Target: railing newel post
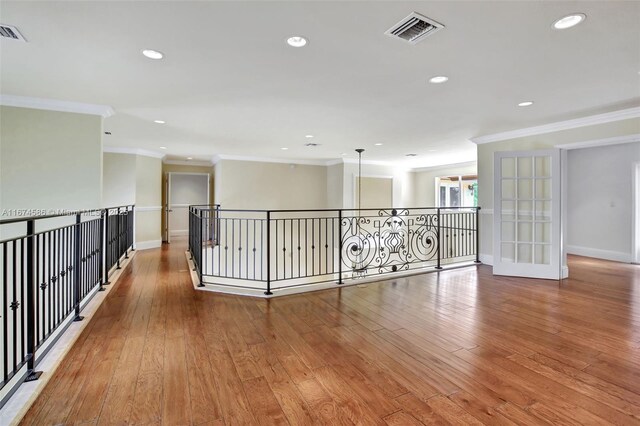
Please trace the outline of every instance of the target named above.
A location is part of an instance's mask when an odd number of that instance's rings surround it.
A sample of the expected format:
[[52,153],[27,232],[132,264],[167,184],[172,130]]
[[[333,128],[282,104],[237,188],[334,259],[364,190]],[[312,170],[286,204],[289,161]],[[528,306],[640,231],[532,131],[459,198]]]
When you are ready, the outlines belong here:
[[271,254],[270,256],[271,248],[271,241],[270,243],[271,235],[270,229],[271,215],[271,211],[266,211],[266,219],[267,225],[266,223],[267,241],[266,253],[267,269],[267,291],[263,293],[268,296],[273,294],[271,291]]
[[131,251],[135,251],[135,247],[134,243],[135,237],[134,231],[135,225],[135,205],[134,203],[131,207],[131,228],[130,232],[131,244]]
[[120,263],[121,251],[121,209],[122,208],[118,207],[117,212],[116,231],[117,229],[116,236],[117,242],[116,247],[117,265],[117,269],[121,269]]
[[437,265],[435,269],[442,269],[441,264],[441,247],[442,243],[441,238],[441,208],[437,206],[437,247],[436,245],[437,253]]
[[36,281],[34,272],[36,266],[34,262],[35,252],[34,237],[35,239],[35,221],[32,219],[27,222],[27,264],[26,268],[27,294],[27,302],[26,306],[27,310],[27,375],[24,382],[34,381],[38,379],[43,372],[35,370],[36,337],[35,303]]
[[76,214],[75,237],[75,241],[74,252],[75,256],[74,273],[74,305],[75,315],[74,320],[75,322],[83,320],[85,318],[80,315],[80,285],[81,275],[80,271],[81,267],[81,214]]
[[476,242],[476,258],[475,262],[476,264],[480,264],[481,263],[480,258],[480,235],[479,231],[480,223],[480,217],[479,212],[481,208],[482,207],[476,207],[475,218],[476,224],[475,222]]
[[342,253],[343,249],[342,230],[343,210],[339,208],[338,213],[339,223],[338,230],[339,252],[338,266],[339,270],[339,275],[337,284],[343,284],[342,273],[342,267],[343,257]]
[[203,276],[202,253],[206,248],[203,244],[203,224],[205,219],[204,214],[205,209],[201,209],[201,216],[198,222],[198,237],[199,239],[197,243],[198,251],[197,257],[198,265],[197,267],[199,280],[198,287],[204,287],[203,280]]
[[100,249],[99,250],[100,255],[99,272],[98,274],[100,283],[99,291],[105,291],[104,284],[104,272],[103,274],[104,266],[104,262],[103,249],[105,238],[105,211],[101,209],[100,218],[100,226],[99,245]]

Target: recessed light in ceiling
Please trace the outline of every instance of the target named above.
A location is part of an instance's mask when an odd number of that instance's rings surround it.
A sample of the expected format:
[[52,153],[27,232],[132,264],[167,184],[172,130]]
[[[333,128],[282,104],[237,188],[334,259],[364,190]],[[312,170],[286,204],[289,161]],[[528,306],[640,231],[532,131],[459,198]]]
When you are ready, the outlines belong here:
[[407,157],[415,157],[418,155],[414,153],[409,153],[411,154],[406,154]]
[[299,36],[293,36],[289,38],[288,37],[287,42],[288,44],[293,47],[302,47],[306,45],[307,44],[307,40],[303,37]]
[[434,76],[436,77],[432,77],[429,81],[431,83],[437,84],[446,82],[447,80],[448,82],[448,77],[444,76]]
[[144,49],[143,51],[142,49],[142,54],[147,58],[156,60],[164,58],[164,54],[158,51],[150,49]]
[[285,151],[289,149],[286,147],[283,147],[280,149]]
[[165,124],[165,121],[163,120],[154,120],[154,123],[161,124]]
[[185,158],[188,160],[192,160],[194,158],[190,157]]
[[349,154],[347,153],[342,153],[341,156],[346,156]]
[[313,138],[314,136],[310,134],[308,134],[304,136],[306,137],[304,138]]
[[526,101],[519,103],[518,106],[521,107],[525,107],[533,105],[534,102],[532,101]]
[[164,150],[168,149],[164,146],[160,146],[159,148],[163,150]]
[[435,149],[432,149],[428,150],[428,152],[437,152],[437,150]]
[[553,27],[556,29],[567,29],[575,26],[581,23],[586,19],[586,15],[582,13],[575,13],[566,16],[554,22]]
[[381,146],[384,144],[382,143],[376,143],[373,145],[377,146]]

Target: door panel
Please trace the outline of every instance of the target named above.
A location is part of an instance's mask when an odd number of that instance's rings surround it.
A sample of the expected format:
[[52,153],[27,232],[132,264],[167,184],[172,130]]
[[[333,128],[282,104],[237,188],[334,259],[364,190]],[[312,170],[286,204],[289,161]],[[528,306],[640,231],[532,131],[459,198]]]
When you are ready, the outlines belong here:
[[561,272],[560,163],[560,150],[555,150],[522,152],[496,152],[494,158],[494,274],[553,279],[560,279]]

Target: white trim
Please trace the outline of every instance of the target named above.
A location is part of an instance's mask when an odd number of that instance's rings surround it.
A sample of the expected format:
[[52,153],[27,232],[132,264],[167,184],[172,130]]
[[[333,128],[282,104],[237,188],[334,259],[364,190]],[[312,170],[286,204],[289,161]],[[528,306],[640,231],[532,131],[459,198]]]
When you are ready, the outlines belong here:
[[193,166],[202,167],[213,167],[214,163],[212,161],[186,160],[178,160],[164,159],[162,164],[175,165]]
[[143,156],[156,158],[160,158],[160,159],[164,158],[166,154],[156,152],[142,149],[135,148],[119,147],[103,146],[103,153],[107,153],[126,154]]
[[107,105],[91,104],[69,101],[30,97],[0,94],[0,105],[13,107],[28,108],[53,111],[77,113],[102,116],[104,119],[115,114],[113,108]]
[[481,263],[487,265],[492,266],[493,264],[493,257],[492,255],[484,254],[481,253],[479,257]]
[[477,169],[477,161],[466,161],[468,162],[455,163],[424,167],[414,168],[410,171],[415,172],[429,172],[449,169],[451,168],[466,167],[475,166]]
[[569,120],[551,123],[543,125],[508,131],[468,139],[475,144],[482,144],[548,133],[588,126],[607,123],[611,122],[640,117],[640,107],[636,107],[627,109]]
[[620,136],[616,137],[587,141],[558,145],[554,146],[557,148],[569,150],[576,149],[594,147],[638,142],[640,141],[640,134],[632,134],[630,135]]
[[156,211],[160,211],[162,208],[162,206],[140,206],[142,207],[135,206],[135,212],[143,212]]
[[150,249],[157,248],[161,247],[162,243],[161,239],[157,240],[153,240],[138,242],[136,242],[136,251]]
[[606,250],[594,248],[577,246],[571,245],[567,245],[566,248],[568,254],[570,254],[588,257],[601,259],[621,262],[630,263],[632,262],[632,257],[631,253],[627,253],[615,251]]
[[224,160],[258,162],[277,163],[292,164],[309,165],[326,166],[328,161],[324,160],[309,160],[293,159],[271,158],[265,157],[243,156],[237,155],[217,154],[212,157],[212,162],[215,166],[219,161]]

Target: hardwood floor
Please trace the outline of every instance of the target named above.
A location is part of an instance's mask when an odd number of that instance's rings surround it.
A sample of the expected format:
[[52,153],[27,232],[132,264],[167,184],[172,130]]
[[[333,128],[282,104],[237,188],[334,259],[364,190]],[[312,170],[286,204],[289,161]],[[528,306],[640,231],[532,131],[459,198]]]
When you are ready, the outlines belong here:
[[31,425],[76,424],[195,425],[287,424],[367,425],[476,424],[640,424],[640,267],[573,257],[570,263],[571,279],[562,282],[493,277],[490,267],[469,268],[378,283],[266,300],[220,295],[192,290],[181,243],[139,253],[21,423]]

